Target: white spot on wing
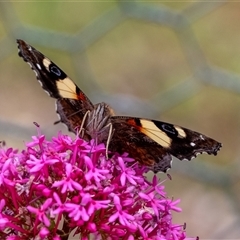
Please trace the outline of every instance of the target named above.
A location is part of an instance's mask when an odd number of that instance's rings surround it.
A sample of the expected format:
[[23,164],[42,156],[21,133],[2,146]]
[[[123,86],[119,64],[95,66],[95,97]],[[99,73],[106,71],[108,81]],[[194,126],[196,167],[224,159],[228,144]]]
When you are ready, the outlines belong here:
[[181,138],[185,138],[186,137],[186,133],[185,132],[182,128],[178,126],[174,126],[175,130],[178,132],[178,136]]
[[200,136],[201,140],[205,140],[205,139],[201,133]]
[[38,78],[38,72],[37,71],[33,69],[33,71]]
[[191,142],[190,144],[193,148],[196,144],[194,142]]
[[42,70],[41,66],[37,63],[36,64],[37,68],[40,70]]
[[33,69],[33,65],[29,62],[26,63],[32,68],[30,69]]

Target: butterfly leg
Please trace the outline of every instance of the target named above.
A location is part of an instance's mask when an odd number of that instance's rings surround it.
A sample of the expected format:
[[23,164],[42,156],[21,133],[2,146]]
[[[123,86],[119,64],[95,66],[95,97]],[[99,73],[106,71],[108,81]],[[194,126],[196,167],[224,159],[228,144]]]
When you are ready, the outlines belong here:
[[79,134],[80,135],[81,134],[82,139],[84,136],[84,130],[85,132],[84,126],[83,128],[85,121],[86,123],[86,119],[90,112],[89,109],[84,115],[84,117],[83,117],[79,131],[78,135]]
[[[98,133],[98,135],[105,131],[106,128],[109,128],[108,135],[106,143],[106,148],[105,155],[107,160],[108,158],[108,151],[111,139],[113,135],[114,131],[113,127],[111,122],[109,123],[102,128]],[[95,144],[97,145],[99,141],[98,140],[98,136],[95,136],[94,139],[94,146]],[[81,127],[84,132],[84,129],[82,125],[81,126]],[[85,114],[86,115],[88,112]]]
[[108,160],[108,150],[111,138],[112,138],[114,132],[113,128],[112,123],[108,123],[105,127],[109,127],[109,132],[106,144],[106,157]]

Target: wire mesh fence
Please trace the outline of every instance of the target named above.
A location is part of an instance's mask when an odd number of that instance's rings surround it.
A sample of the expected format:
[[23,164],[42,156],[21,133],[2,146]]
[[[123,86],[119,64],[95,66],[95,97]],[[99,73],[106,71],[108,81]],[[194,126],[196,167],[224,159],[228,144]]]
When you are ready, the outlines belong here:
[[213,239],[240,238],[239,224],[240,220],[239,199],[239,153],[238,149],[239,135],[240,49],[239,45],[240,35],[239,23],[240,19],[240,3],[232,3],[227,1],[215,2],[142,2],[135,1],[87,2],[0,2],[0,52],[1,86],[0,91],[1,105],[0,129],[1,137],[11,144],[19,146],[36,130],[31,122],[37,121],[49,137],[63,127],[51,125],[56,119],[52,100],[47,98],[37,84],[32,73],[17,56],[15,39],[20,38],[39,49],[65,70],[93,102],[107,102],[120,114],[153,118],[175,123],[204,133],[222,142],[224,147],[216,158],[202,156],[191,164],[174,161],[173,169],[180,181],[172,189],[172,194],[187,200],[182,207],[191,220],[188,227],[191,234]]

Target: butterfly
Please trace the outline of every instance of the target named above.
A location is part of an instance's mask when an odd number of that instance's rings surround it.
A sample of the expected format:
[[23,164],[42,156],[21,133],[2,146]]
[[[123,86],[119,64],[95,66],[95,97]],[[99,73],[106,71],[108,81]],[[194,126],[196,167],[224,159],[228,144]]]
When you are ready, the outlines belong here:
[[110,106],[103,102],[101,103],[93,104],[77,85],[54,63],[33,47],[22,40],[17,40],[20,57],[29,64],[36,74],[36,76],[42,87],[50,96],[56,99],[56,111],[60,117],[60,121],[66,124],[69,130],[75,133],[80,129],[83,129],[83,138],[87,141],[94,139],[99,143],[106,143],[110,152],[127,153],[142,165],[146,166],[155,173],[160,172],[165,172],[171,167],[172,155],[181,160],[185,159],[190,160],[199,154],[206,153],[216,155],[221,147],[221,143],[200,133],[172,124],[155,120],[141,118],[122,116],[115,116],[113,111]]

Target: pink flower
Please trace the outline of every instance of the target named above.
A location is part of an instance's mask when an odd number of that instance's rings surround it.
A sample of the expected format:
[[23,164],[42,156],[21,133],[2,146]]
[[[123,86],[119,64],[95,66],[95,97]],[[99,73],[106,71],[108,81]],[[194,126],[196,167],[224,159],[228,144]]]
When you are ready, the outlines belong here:
[[35,221],[36,225],[37,225],[39,221],[43,223],[46,227],[49,227],[50,225],[50,221],[47,215],[49,211],[50,208],[49,208],[52,202],[52,199],[50,198],[48,198],[41,206],[38,210],[38,208],[33,208],[35,207],[29,206],[27,207],[28,211],[36,215],[36,223]]
[[80,234],[80,239],[153,239],[180,240],[187,239],[184,225],[174,224],[172,220],[172,211],[178,212],[182,211],[177,205],[180,200],[167,199],[163,184],[155,175],[152,180],[148,181],[145,175],[147,169],[136,162],[125,154],[121,155],[114,152],[110,158],[106,158],[106,150],[103,144],[95,146],[94,141],[86,142],[77,136],[74,138],[60,133],[49,142],[39,131],[37,136],[33,137],[31,142],[26,144],[26,149],[19,153],[11,148],[7,149],[3,146],[0,150],[0,239],[16,240],[41,239],[52,239],[57,240],[66,239],[71,235]]
[[68,163],[66,163],[65,166],[65,175],[62,180],[56,181],[53,183],[52,187],[57,187],[57,188],[61,187],[62,188],[61,193],[64,193],[68,191],[82,190],[82,186],[77,182],[73,180],[71,176],[73,175],[72,172],[72,165]]

